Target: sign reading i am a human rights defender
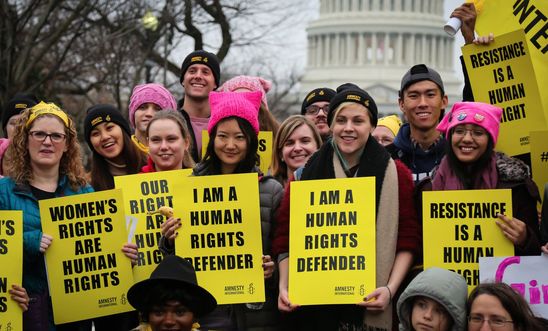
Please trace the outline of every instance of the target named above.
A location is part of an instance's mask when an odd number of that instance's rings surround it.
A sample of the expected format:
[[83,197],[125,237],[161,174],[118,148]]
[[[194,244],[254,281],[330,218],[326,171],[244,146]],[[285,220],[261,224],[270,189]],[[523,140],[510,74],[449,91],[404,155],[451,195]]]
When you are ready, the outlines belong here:
[[354,304],[363,300],[364,296],[376,288],[375,274],[376,270],[375,181],[373,177],[296,181],[292,182],[290,188],[291,192],[289,262],[289,297],[292,303],[302,305],[331,304]]
[[265,301],[264,286],[264,274],[262,266],[262,244],[258,181],[258,173],[187,177],[184,185],[177,185],[174,190],[174,202],[183,223],[175,242],[176,254],[188,260],[196,271],[198,283],[212,293],[219,304],[227,304]]
[[134,242],[138,247],[138,257],[137,264],[133,269],[134,277],[136,282],[149,278],[151,273],[162,260],[162,254],[158,248],[158,243],[161,236],[160,226],[169,216],[169,208],[166,212],[162,207],[173,208],[173,186],[178,185],[183,185],[184,178],[191,174],[191,169],[176,170],[114,177],[116,188],[122,189],[129,237],[129,241]]
[[17,285],[22,286],[22,281],[23,241],[23,222],[22,211],[0,211],[0,267],[0,306],[0,330],[8,330],[8,326],[12,330],[23,330],[22,320],[23,312],[21,308],[15,301],[10,298],[9,290],[12,285]]
[[500,189],[498,190],[467,190],[423,192],[423,246],[424,268],[437,267],[448,269],[461,274],[467,281],[469,291],[479,284],[479,258],[514,255],[514,244],[506,238],[496,223],[498,214],[502,214],[512,217],[512,194],[510,189]]
[[61,324],[129,311],[133,309],[127,301],[126,294],[133,281],[130,259],[123,254],[122,247],[127,242],[122,195],[121,190],[110,190],[92,193],[76,195],[39,201],[43,233],[51,235],[54,239],[45,254],[50,294],[52,299],[55,324]]
[[531,60],[531,56],[523,29],[512,32],[496,36],[494,42],[488,46],[470,44],[462,48],[463,56],[469,76],[475,100],[492,104],[502,109],[501,127],[497,144],[497,149],[513,156],[530,152],[529,137],[529,131],[546,130],[546,124],[539,89]]

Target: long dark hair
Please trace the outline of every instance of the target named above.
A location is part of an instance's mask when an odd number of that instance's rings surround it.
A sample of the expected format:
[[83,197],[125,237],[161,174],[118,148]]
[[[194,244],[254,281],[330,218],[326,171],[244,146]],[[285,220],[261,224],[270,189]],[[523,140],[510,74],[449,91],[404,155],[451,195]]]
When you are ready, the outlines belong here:
[[465,163],[460,161],[455,154],[452,147],[452,139],[454,128],[452,128],[449,133],[448,142],[446,145],[446,153],[448,160],[450,166],[459,180],[463,185],[464,189],[473,189],[477,178],[482,171],[488,164],[494,150],[494,144],[491,135],[488,134],[488,144],[486,150],[480,157],[480,158],[471,164]]
[[[114,177],[110,172],[108,164],[104,157],[100,155],[92,148],[93,154],[92,164],[90,178],[91,176],[91,184],[95,191],[100,191],[114,188]],[[122,159],[126,161],[126,168],[127,174],[138,174],[142,166],[146,164],[146,155],[139,150],[130,137],[123,129],[122,131],[124,147],[121,153]]]
[[484,283],[477,286],[470,294],[467,304],[467,316],[469,316],[471,312],[471,308],[474,301],[479,295],[486,294],[496,297],[504,308],[509,314],[513,322],[514,330],[527,331],[545,330],[540,322],[534,315],[524,298],[511,287],[504,283]]
[[258,138],[250,123],[240,117],[234,116],[230,116],[219,121],[212,130],[210,136],[205,155],[202,162],[207,173],[212,174],[221,174],[221,161],[216,154],[214,150],[214,143],[219,124],[232,119],[236,120],[240,129],[245,137],[247,145],[247,152],[243,160],[239,162],[234,172],[235,173],[248,173],[253,171],[254,167],[259,165],[259,157],[257,153],[258,147]]

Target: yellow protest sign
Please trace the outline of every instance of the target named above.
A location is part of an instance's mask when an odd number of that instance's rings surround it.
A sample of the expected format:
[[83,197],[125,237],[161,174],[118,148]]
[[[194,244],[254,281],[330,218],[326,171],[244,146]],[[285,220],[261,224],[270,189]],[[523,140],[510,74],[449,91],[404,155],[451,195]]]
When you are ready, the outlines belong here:
[[530,133],[531,151],[531,155],[532,171],[533,179],[540,191],[541,197],[544,197],[544,188],[546,183],[548,183],[548,131],[533,131]]
[[185,177],[191,174],[192,169],[176,170],[114,177],[116,188],[122,188],[127,226],[131,241],[137,244],[139,252],[137,264],[133,269],[135,282],[147,279],[162,259],[162,254],[158,248],[158,242],[161,236],[160,226],[168,217],[156,211],[163,206],[173,207],[173,187],[182,183]]
[[2,266],[0,272],[0,330],[23,330],[22,320],[23,312],[17,303],[10,298],[9,290],[12,285],[17,285],[22,286],[22,276],[23,268],[22,264],[23,258],[23,220],[22,211],[0,211],[0,266]]
[[[492,31],[495,35],[495,40],[502,34],[521,29],[524,30],[534,69],[534,75],[537,80],[537,84],[541,90],[544,90],[548,84],[548,26],[547,22],[548,12],[548,1],[544,0],[483,0],[483,8],[477,18],[475,27],[479,35],[486,35]],[[542,93],[541,96],[544,113],[544,118],[548,121],[548,93]],[[533,76],[533,70],[525,74]],[[540,110],[540,104],[535,106]]]
[[[270,167],[272,160],[273,139],[273,135],[271,131],[260,131],[258,135],[258,153],[260,161],[259,167],[262,173],[267,174]],[[208,143],[209,143],[209,136],[207,130],[202,130],[202,158],[205,156]]]
[[514,252],[513,244],[505,237],[496,223],[498,213],[512,216],[512,194],[510,189],[501,189],[499,190],[468,190],[423,192],[423,246],[424,268],[437,267],[448,269],[460,274],[467,280],[469,291],[479,283],[479,257],[513,256]]
[[257,173],[246,174],[188,177],[184,185],[178,185],[174,191],[174,202],[182,220],[182,227],[175,242],[176,254],[186,259],[193,265],[197,275],[198,283],[212,293],[219,304],[254,302],[265,302],[262,260],[261,219],[260,215],[258,181]]
[[376,251],[375,202],[375,179],[371,177],[302,181],[291,182],[289,281],[288,295],[292,303],[303,305],[330,304],[352,304],[362,301],[365,295],[376,289]]
[[503,109],[497,149],[511,155],[525,154],[530,152],[529,135],[530,130],[544,130],[546,126],[544,114],[540,106],[541,102],[538,85],[534,75],[530,52],[523,31],[519,30],[496,37],[494,42],[488,46],[467,45],[462,48],[463,56],[472,86],[475,100],[492,104]]
[[122,252],[122,247],[127,241],[125,225],[122,194],[120,190],[110,190],[92,193],[38,201],[43,232],[52,236],[53,240],[45,255],[50,294],[52,301],[55,325],[129,311],[133,309],[127,301],[126,294],[133,281],[131,262]]

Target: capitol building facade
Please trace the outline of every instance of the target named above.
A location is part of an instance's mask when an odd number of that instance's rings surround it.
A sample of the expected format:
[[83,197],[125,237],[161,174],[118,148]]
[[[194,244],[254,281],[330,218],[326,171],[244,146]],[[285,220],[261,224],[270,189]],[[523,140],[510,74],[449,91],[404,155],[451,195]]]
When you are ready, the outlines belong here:
[[454,40],[444,32],[443,1],[439,0],[320,0],[320,14],[318,20],[312,21],[307,29],[308,39],[307,65],[301,85],[302,96],[312,89],[325,86],[333,88],[347,82],[355,83],[370,93],[377,103],[380,112],[384,115],[395,113],[401,114],[397,102],[401,79],[405,72],[415,64],[424,63],[438,71],[442,77],[451,104],[462,99],[462,83],[456,76],[453,66],[453,48]]

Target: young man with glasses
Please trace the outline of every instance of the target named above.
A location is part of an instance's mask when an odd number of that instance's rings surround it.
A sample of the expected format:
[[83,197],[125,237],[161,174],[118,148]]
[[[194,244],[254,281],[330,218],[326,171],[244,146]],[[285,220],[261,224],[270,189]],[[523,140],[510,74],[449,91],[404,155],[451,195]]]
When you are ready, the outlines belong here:
[[331,132],[327,120],[327,115],[329,111],[329,105],[330,101],[336,93],[335,91],[326,87],[321,88],[316,88],[308,93],[303,101],[301,109],[301,114],[314,123],[324,143],[330,136]]

